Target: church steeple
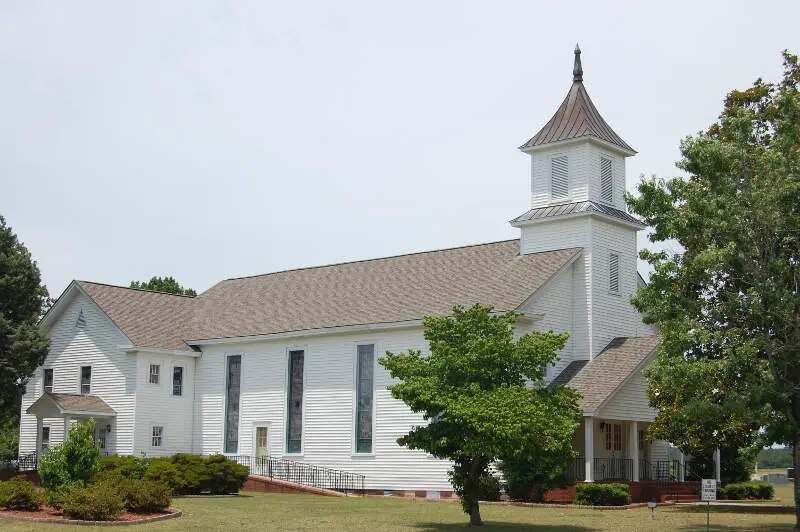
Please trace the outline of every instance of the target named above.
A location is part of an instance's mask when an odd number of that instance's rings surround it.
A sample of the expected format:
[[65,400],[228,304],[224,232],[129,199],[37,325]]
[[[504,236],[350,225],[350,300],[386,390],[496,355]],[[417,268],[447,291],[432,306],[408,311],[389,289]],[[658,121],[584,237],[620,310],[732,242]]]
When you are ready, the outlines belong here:
[[635,154],[634,150],[617,135],[600,115],[585,90],[580,47],[575,46],[571,87],[566,97],[550,121],[533,137],[520,148],[530,157],[531,209],[510,221],[511,225],[520,229],[520,254],[524,255],[569,248],[581,248],[581,255],[562,278],[563,285],[553,289],[553,315],[559,312],[572,317],[571,334],[565,357],[576,360],[593,358],[615,337],[636,335],[642,321],[629,301],[637,286],[636,264],[637,258],[636,233],[645,227],[639,220],[628,213],[624,197],[626,158]]
[[573,83],[566,97],[550,121],[535,135],[518,149],[527,152],[533,151],[540,147],[558,142],[585,137],[594,139],[602,143],[606,143],[616,150],[620,151],[626,156],[633,155],[637,152],[617,135],[601,116],[592,102],[583,84],[583,72],[580,47],[576,45],[574,52]]

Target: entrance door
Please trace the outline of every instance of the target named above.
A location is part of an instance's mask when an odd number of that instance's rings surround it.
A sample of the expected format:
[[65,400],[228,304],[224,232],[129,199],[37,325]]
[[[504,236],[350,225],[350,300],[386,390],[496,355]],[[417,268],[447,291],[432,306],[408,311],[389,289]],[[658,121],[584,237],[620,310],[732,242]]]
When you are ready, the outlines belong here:
[[256,457],[264,458],[268,456],[268,427],[264,426],[260,426],[256,428],[256,447],[255,451]]

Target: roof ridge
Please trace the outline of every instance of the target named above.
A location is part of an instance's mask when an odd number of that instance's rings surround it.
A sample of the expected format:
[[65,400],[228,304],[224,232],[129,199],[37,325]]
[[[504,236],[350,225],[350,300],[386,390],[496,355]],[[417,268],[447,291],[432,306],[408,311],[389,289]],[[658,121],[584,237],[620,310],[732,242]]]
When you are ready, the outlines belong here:
[[511,239],[458,246],[429,250],[405,253],[394,255],[364,259],[360,259],[349,261],[312,266],[308,266],[296,268],[292,268],[259,274],[227,278],[220,282],[261,277],[291,272],[318,269],[344,265],[354,264],[412,256],[447,251],[500,244],[512,242],[519,242],[520,238]]
[[123,289],[142,292],[148,293],[168,295],[171,296],[181,297],[189,299],[194,299],[198,296],[194,296],[183,294],[179,294],[146,289],[128,287],[124,286],[92,281],[82,280],[75,280],[79,283],[84,283],[97,285]]

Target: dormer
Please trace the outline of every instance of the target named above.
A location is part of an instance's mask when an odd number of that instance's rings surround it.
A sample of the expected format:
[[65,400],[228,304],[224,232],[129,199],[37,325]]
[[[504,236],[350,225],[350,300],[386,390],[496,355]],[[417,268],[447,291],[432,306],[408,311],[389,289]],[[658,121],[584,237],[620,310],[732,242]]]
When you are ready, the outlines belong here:
[[583,84],[583,72],[580,55],[580,49],[576,46],[574,53],[573,82],[570,90],[554,115],[540,131],[518,149],[531,156],[531,208],[542,207],[589,201],[624,210],[625,170],[625,158],[636,153],[605,121],[596,109]]

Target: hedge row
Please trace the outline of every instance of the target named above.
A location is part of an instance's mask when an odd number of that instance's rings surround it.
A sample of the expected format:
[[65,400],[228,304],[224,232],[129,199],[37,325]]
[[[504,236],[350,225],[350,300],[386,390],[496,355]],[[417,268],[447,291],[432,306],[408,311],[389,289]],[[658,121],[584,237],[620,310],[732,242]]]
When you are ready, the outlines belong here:
[[737,500],[754,499],[771,500],[774,496],[774,487],[770,484],[766,482],[753,482],[730,483],[720,488],[720,492],[723,497],[730,500]]
[[116,482],[122,479],[141,479],[153,481],[167,486],[172,494],[179,495],[208,493],[213,494],[226,494],[237,493],[243,486],[249,475],[249,469],[222,455],[203,456],[188,454],[177,454],[170,457],[156,458],[139,458],[131,456],[111,456],[101,458],[101,472],[94,478],[95,482],[111,481]]
[[631,500],[628,484],[604,484],[586,483],[584,484],[576,484],[576,504],[596,506],[621,506],[629,504]]

